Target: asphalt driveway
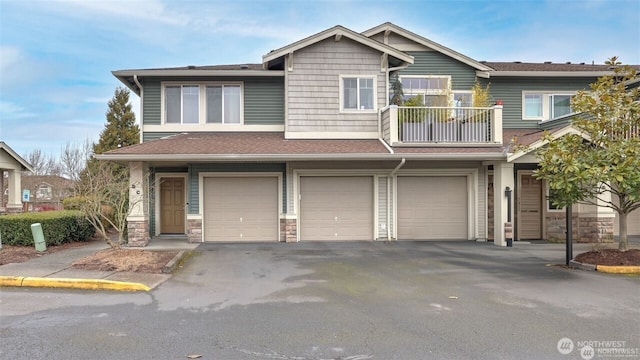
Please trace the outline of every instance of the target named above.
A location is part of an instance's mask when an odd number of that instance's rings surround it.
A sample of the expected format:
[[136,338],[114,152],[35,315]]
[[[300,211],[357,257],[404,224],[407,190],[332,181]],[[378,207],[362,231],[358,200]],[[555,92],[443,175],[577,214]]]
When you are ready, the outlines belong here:
[[[500,248],[488,243],[462,242],[396,242],[316,243],[309,242],[294,244],[201,244],[171,278],[152,291],[131,293],[19,288],[3,288],[0,297],[0,359],[185,359],[187,355],[201,355],[200,359],[360,360],[365,359],[609,359],[638,358],[640,343],[640,277],[615,275],[568,269],[554,264],[564,264],[564,244],[516,243],[515,248]],[[591,245],[575,245],[576,253],[589,249]]]
[[[295,244],[202,244],[174,277],[153,292],[159,311],[184,311],[214,316],[220,331],[204,327],[202,331],[217,339],[218,351],[227,350],[241,358],[312,359],[530,358],[582,358],[578,352],[586,345],[599,341],[622,341],[626,349],[640,348],[640,278],[567,269],[553,264],[564,264],[564,245],[542,243],[518,244],[513,248],[501,248],[488,243],[462,242],[308,242]],[[567,356],[558,351],[558,342],[564,338],[572,339],[575,349]],[[577,254],[590,245],[576,245]]]

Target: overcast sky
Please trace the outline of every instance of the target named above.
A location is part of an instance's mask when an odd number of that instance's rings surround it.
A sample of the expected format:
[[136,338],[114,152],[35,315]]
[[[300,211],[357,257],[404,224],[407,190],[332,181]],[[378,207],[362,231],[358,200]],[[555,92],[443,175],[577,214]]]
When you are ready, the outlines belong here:
[[[248,1],[244,0],[222,1],[115,0],[105,1],[75,0],[53,1],[19,0],[0,0],[0,138],[22,156],[36,149],[58,156],[63,145],[68,142],[79,144],[86,140],[97,141],[104,126],[107,104],[119,83],[110,71],[124,69],[261,62],[261,56],[275,49],[338,24],[359,32],[389,21],[480,61],[587,62],[600,64],[615,54],[623,63],[640,64],[640,0],[634,0],[466,0],[320,1]],[[135,112],[139,112],[139,99],[132,93]]]

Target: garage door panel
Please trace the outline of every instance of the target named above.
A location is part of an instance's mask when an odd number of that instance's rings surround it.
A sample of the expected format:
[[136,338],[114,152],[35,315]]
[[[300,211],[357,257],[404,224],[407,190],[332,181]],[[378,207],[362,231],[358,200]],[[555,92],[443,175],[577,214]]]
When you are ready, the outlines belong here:
[[467,207],[468,200],[467,196],[466,177],[462,176],[457,176],[433,177],[398,177],[398,238],[402,240],[434,240],[467,239]]
[[373,240],[373,177],[300,177],[300,192],[301,196],[300,205],[300,240]]
[[213,177],[204,179],[204,217],[205,239],[209,241],[278,241],[278,181],[276,177],[263,177],[247,178],[223,177],[217,178]]

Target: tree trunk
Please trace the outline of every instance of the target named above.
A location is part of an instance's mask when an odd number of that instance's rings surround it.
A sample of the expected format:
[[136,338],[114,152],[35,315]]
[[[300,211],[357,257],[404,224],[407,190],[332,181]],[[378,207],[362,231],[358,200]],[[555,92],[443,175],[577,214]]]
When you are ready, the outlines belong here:
[[618,213],[619,217],[619,250],[622,251],[627,251],[628,247],[627,230],[627,213]]

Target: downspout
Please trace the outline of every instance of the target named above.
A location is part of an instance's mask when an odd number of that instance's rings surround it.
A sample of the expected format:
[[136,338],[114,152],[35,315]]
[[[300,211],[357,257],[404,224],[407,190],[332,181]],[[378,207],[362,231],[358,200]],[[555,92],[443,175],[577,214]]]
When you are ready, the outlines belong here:
[[[391,212],[390,214],[391,206],[391,183],[393,178],[399,169],[405,165],[406,159],[403,157],[400,162],[391,172],[388,176],[387,183],[387,241],[391,241],[391,228],[392,228],[390,224],[391,220]],[[394,231],[396,230],[394,226]]]
[[138,88],[140,92],[139,97],[140,95],[140,117],[139,121],[140,135],[140,143],[144,142],[143,141],[143,125],[142,127],[143,121],[143,91],[144,91],[142,86],[138,79],[137,75],[134,74],[133,79]]

